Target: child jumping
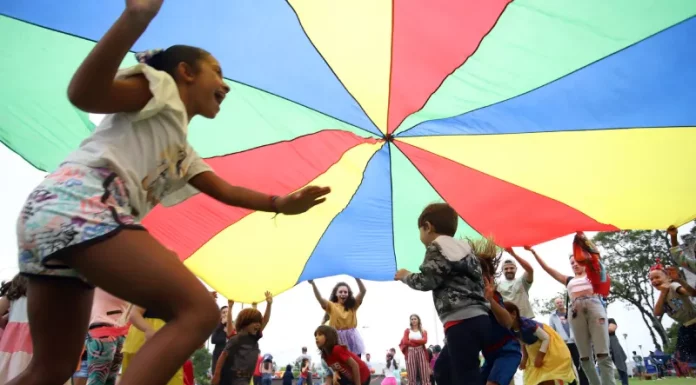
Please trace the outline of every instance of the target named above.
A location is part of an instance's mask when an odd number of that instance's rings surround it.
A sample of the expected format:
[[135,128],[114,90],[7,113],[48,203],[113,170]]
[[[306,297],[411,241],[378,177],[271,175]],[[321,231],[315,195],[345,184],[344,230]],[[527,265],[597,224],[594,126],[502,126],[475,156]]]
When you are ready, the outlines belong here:
[[481,385],[479,352],[489,345],[492,330],[489,315],[488,301],[484,298],[484,282],[480,263],[468,242],[453,238],[457,229],[458,215],[449,204],[440,203],[427,206],[417,220],[421,241],[426,247],[426,254],[419,273],[412,273],[404,269],[398,270],[394,278],[403,282],[413,289],[424,291],[432,291],[436,309],[445,329],[446,344],[442,350],[435,369],[435,380],[438,385],[461,384]]
[[678,271],[673,267],[668,267],[666,270],[659,262],[650,268],[649,278],[652,286],[659,290],[660,294],[654,308],[654,315],[659,318],[665,313],[680,325],[677,334],[677,339],[676,350],[679,354],[682,360],[686,362],[691,362],[696,359],[696,307],[691,301],[689,297],[696,297],[696,290],[683,280],[679,275]]
[[291,214],[299,214],[324,201],[329,188],[309,186],[287,196],[278,197],[230,185],[218,176],[197,154],[187,140],[189,121],[198,115],[213,119],[230,89],[223,79],[221,66],[213,55],[199,48],[180,45],[139,55],[140,64],[119,71],[119,65],[159,11],[164,0],[126,0],[126,8],[113,25],[95,46],[73,76],[68,89],[68,97],[72,104],[85,112],[107,115],[91,135],[29,195],[17,224],[20,272],[29,278],[28,287],[29,321],[33,330],[34,355],[30,364],[10,385],[62,385],[74,372],[87,331],[94,287],[99,287],[126,301],[161,314],[168,323],[141,348],[120,385],[164,385],[210,335],[219,321],[219,310],[203,285],[180,261],[175,254],[162,245],[141,226],[140,220],[159,203],[174,204],[199,191],[225,204],[253,210]]
[[219,358],[211,383],[215,385],[249,385],[259,365],[260,350],[258,342],[262,337],[262,333],[269,321],[271,312],[272,297],[270,292],[266,292],[267,307],[263,316],[256,308],[247,308],[240,311],[235,322],[237,333],[228,341],[224,351]]

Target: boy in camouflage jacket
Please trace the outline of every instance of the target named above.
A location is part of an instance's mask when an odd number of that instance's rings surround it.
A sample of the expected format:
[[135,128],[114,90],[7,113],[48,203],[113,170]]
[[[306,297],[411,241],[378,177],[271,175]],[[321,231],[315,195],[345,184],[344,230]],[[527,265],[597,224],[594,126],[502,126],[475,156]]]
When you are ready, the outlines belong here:
[[413,289],[423,291],[432,291],[435,306],[438,314],[445,327],[446,343],[435,365],[435,378],[438,385],[458,384],[480,384],[480,371],[479,352],[489,343],[492,327],[489,316],[490,309],[487,301],[484,297],[484,282],[480,263],[468,242],[453,238],[456,232],[458,216],[449,204],[430,204],[425,208],[418,219],[421,240],[426,247],[426,254],[419,273],[412,273],[404,269],[399,270],[394,278],[403,282]]

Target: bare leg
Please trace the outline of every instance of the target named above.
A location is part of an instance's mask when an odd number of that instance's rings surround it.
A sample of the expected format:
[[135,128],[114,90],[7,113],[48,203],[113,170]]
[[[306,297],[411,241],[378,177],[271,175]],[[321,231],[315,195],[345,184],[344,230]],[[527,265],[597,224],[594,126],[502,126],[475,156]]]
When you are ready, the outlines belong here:
[[[145,231],[133,230],[123,230],[117,235],[98,243],[77,249],[63,261],[79,272],[95,285],[116,296],[162,315],[168,323],[144,344],[120,381],[120,385],[165,385],[188,358],[210,335],[219,321],[217,306],[205,287],[185,267],[172,252],[164,247]],[[42,377],[34,382],[23,380],[13,382],[9,385],[63,385],[75,369],[86,331],[90,308],[89,301],[83,323],[78,323],[80,333],[73,333],[78,327],[63,321],[60,330],[55,323],[58,313],[41,312],[53,321],[45,330],[47,335],[50,326],[57,331],[34,341],[35,348],[45,349],[47,354],[34,366],[43,370],[23,372],[24,377]],[[65,370],[71,372],[63,376],[48,379],[43,365],[50,365],[47,360],[66,355],[66,345],[57,343],[54,334],[69,334],[76,351]],[[57,307],[62,307],[75,301],[70,295],[53,296]]]
[[17,377],[6,385],[63,385],[74,373],[77,366],[84,343],[84,339],[87,332],[93,295],[93,291],[78,280],[37,277],[30,277],[28,284],[27,297],[28,315],[33,345],[33,356],[27,368]]

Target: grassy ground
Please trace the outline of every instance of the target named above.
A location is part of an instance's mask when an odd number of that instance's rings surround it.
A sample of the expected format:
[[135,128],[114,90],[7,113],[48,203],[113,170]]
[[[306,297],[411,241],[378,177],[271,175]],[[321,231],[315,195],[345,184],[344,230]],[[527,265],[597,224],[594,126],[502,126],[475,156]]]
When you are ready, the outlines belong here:
[[[692,378],[684,378],[668,377],[661,380],[648,380],[630,379],[630,385],[646,385],[650,384],[655,385],[692,385],[696,384],[696,379]],[[616,384],[621,384],[618,380]]]

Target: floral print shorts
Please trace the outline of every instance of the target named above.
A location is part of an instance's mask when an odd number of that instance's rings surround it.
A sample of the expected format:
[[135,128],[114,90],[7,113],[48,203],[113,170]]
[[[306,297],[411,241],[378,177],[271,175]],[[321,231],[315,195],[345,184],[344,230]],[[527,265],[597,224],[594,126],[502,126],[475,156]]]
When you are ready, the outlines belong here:
[[95,168],[72,163],[64,163],[55,171],[47,176],[44,180],[29,196],[20,214],[17,225],[20,272],[27,275],[52,276],[83,279],[79,273],[62,263],[58,257],[71,247],[95,242],[116,234],[120,230],[124,228],[144,229],[132,213],[125,184],[114,172],[106,168]]

